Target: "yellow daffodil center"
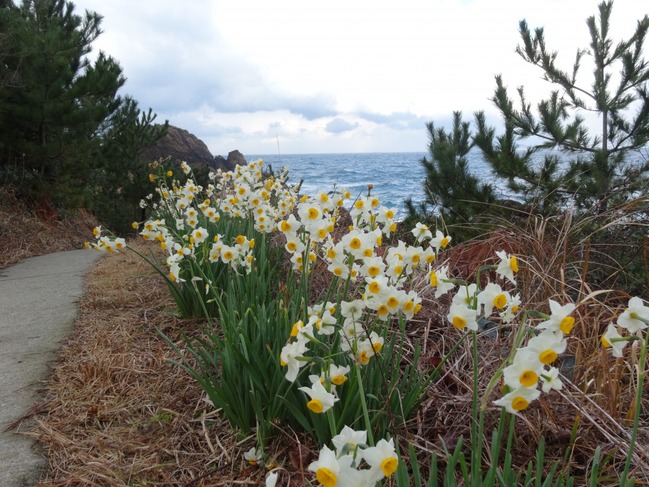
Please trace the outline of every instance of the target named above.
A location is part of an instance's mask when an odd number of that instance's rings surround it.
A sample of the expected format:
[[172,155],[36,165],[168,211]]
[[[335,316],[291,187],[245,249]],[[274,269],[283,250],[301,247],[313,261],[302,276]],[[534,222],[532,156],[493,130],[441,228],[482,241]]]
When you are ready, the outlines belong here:
[[331,380],[333,384],[338,386],[341,385],[347,381],[347,377],[343,375],[332,376]]
[[324,408],[322,402],[317,399],[311,399],[307,404],[308,409],[317,414],[323,413],[322,412]]
[[325,467],[319,467],[316,472],[316,478],[320,484],[324,487],[335,487],[337,480],[337,476],[330,470]]
[[613,346],[612,345],[607,338],[603,335],[601,338],[601,342],[602,344],[605,348],[609,348]]
[[534,371],[530,370],[526,370],[520,374],[519,380],[522,385],[526,387],[531,387],[538,383],[538,375]]
[[297,246],[295,242],[288,242],[286,245],[287,250],[289,250],[289,252],[295,252],[297,248]]
[[463,329],[466,327],[467,323],[465,319],[459,316],[454,316],[452,320],[452,325],[459,329]]
[[440,245],[441,245],[442,248],[446,248],[447,247],[449,243],[449,239],[446,237],[444,237],[441,241]]
[[407,312],[411,311],[414,307],[414,302],[412,301],[408,301],[404,303],[403,308],[406,312]]
[[367,352],[368,351],[362,351],[359,356],[359,360],[361,364],[365,364],[369,363],[370,358],[368,357]]
[[422,309],[422,305],[420,303],[416,305],[414,309],[414,314],[416,314]]
[[431,287],[437,287],[438,283],[438,281],[436,273],[433,271],[431,271],[430,276],[430,283]]
[[359,238],[355,237],[350,241],[350,247],[355,250],[358,250],[361,246],[361,241]]
[[385,476],[388,477],[392,475],[397,469],[398,465],[398,459],[395,457],[388,457],[381,462],[381,469]]
[[376,266],[370,266],[368,269],[368,274],[373,277],[376,277],[380,272],[380,268]]
[[364,205],[364,201],[363,200],[360,200],[356,201],[355,205],[354,205],[357,210],[359,210],[363,209]]
[[506,305],[507,301],[507,299],[504,293],[500,293],[494,298],[493,303],[495,307],[499,309],[503,309]]
[[544,351],[539,355],[539,358],[540,362],[546,365],[553,363],[558,357],[558,354],[553,350],[549,349]]
[[515,256],[511,256],[509,260],[510,266],[513,272],[518,272],[519,268],[518,269],[518,264],[517,260]]
[[377,308],[377,314],[380,316],[385,316],[389,313],[389,309],[388,308],[384,303]]
[[335,258],[337,254],[335,250],[332,248],[331,248],[327,250],[327,256],[329,259],[333,259]]
[[380,286],[378,282],[374,281],[370,283],[369,288],[370,292],[374,293],[372,294],[377,294],[380,290]]
[[311,207],[308,211],[308,215],[309,219],[313,220],[319,217],[319,211],[317,208]]
[[388,307],[393,308],[399,305],[399,302],[397,298],[393,296],[391,296],[386,303]]
[[529,402],[524,398],[520,396],[515,398],[514,398],[512,402],[512,408],[516,411],[520,411],[524,410],[529,406]]
[[299,334],[299,330],[304,326],[304,323],[301,321],[297,321],[293,326],[291,331],[290,336],[295,337]]
[[573,328],[575,322],[575,318],[570,316],[564,317],[560,324],[560,330],[566,335],[570,334],[570,333]]
[[322,239],[324,239],[325,238],[327,234],[327,230],[324,228],[322,228],[318,230],[318,237]]

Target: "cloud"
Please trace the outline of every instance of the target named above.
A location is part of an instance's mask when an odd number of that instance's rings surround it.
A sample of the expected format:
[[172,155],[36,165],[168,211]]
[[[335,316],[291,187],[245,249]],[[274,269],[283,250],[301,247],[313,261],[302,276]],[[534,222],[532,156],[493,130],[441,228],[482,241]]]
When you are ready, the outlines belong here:
[[332,119],[326,126],[325,129],[328,133],[337,134],[345,132],[350,131],[358,127],[358,123],[351,123],[344,119],[339,117]]
[[395,112],[388,114],[382,114],[365,111],[359,111],[358,115],[367,120],[390,128],[394,130],[402,130],[423,129],[428,121],[430,121],[430,117],[416,115],[410,112]]

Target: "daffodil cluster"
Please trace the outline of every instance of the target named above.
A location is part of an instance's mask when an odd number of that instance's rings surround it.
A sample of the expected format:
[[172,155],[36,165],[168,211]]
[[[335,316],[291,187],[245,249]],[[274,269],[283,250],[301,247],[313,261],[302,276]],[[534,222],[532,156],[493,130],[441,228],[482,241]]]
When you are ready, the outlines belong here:
[[87,242],[83,245],[87,248],[91,248],[98,251],[109,253],[113,253],[125,248],[126,244],[125,239],[119,237],[115,238],[108,235],[104,235],[101,226],[93,227],[93,235],[97,241],[91,244]]
[[209,188],[208,194],[215,191],[219,196],[220,210],[236,218],[251,218],[255,223],[255,229],[262,233],[269,233],[275,230],[277,222],[291,213],[297,200],[297,189],[288,185],[288,170],[284,168],[277,176],[271,175],[264,175],[262,160],[256,160],[244,166],[237,165],[233,171],[224,172],[220,169],[210,174],[210,178],[215,184]]
[[[344,233],[334,232],[339,213],[350,193],[341,190],[302,198],[296,208],[296,212],[278,223],[278,228],[284,235],[286,249],[295,270],[307,276],[316,264],[330,273],[334,282],[344,282],[348,293],[335,302],[321,303],[308,307],[308,322],[296,322],[289,340],[280,353],[280,365],[287,367],[286,379],[295,382],[300,368],[310,362],[308,355],[310,344],[320,342],[334,343],[356,363],[365,365],[383,348],[384,338],[372,328],[398,316],[410,321],[421,308],[421,297],[408,286],[416,272],[429,275],[437,254],[451,239],[438,231],[434,239],[426,226],[419,224],[414,232],[417,244],[412,246],[400,241],[397,245],[387,248],[382,247],[383,238],[395,231],[394,211],[380,205],[379,198],[372,196],[360,197],[352,204],[349,212],[353,223]],[[322,393],[320,384],[304,390],[312,397]],[[325,412],[333,403],[330,396],[323,403]],[[338,352],[330,349],[331,357]],[[323,376],[328,380],[328,371]],[[331,395],[330,389],[324,388]]]
[[[503,380],[508,392],[494,403],[512,413],[517,413],[527,408],[531,402],[539,397],[541,393],[538,389],[539,381],[544,392],[562,388],[558,370],[551,365],[567,347],[566,337],[573,328],[575,320],[570,314],[574,311],[575,305],[570,303],[562,306],[555,301],[549,300],[551,315],[543,315],[546,319],[536,326],[538,333],[530,339],[526,346],[516,349],[512,363],[502,370]],[[458,290],[453,296],[447,319],[457,329],[478,332],[480,320],[489,320],[496,319],[505,324],[512,322],[519,311],[521,300],[519,294],[514,295],[498,283],[489,282],[480,290],[476,284],[461,283]],[[515,285],[515,273],[519,271],[517,258],[504,251],[495,252],[499,260],[497,265],[486,267],[495,270],[497,276]],[[456,282],[448,277],[446,268],[442,268],[437,271],[431,271],[431,285],[437,287],[436,298],[455,288]]]
[[[601,338],[602,345],[607,349],[611,349],[613,356],[622,358],[624,349],[629,342],[637,338],[642,338],[642,331],[649,326],[649,309],[640,297],[633,297],[629,299],[627,307],[617,320],[617,328],[614,324],[609,324],[606,331]],[[626,331],[625,336],[620,333],[618,327]]]
[[[521,303],[520,294],[513,295],[497,283],[489,282],[481,291],[476,284],[460,283],[458,291],[454,294],[447,318],[454,327],[460,330],[478,331],[478,322],[480,318],[489,319],[497,316],[504,324],[512,321],[519,309]],[[497,254],[501,262],[495,268],[496,274],[514,284],[514,273],[518,271],[518,264],[516,258],[500,250]],[[436,297],[455,289],[455,282],[447,277],[447,268],[442,268],[435,273],[431,275],[431,285],[437,286]]]
[[540,396],[541,392],[538,388],[539,382],[543,392],[562,389],[562,383],[559,377],[559,370],[552,365],[567,348],[567,337],[574,327],[575,319],[572,315],[576,307],[572,302],[562,305],[550,298],[549,303],[551,315],[544,315],[545,320],[535,326],[539,333],[529,339],[526,346],[517,349],[511,364],[503,370],[503,380],[508,392],[500,399],[493,403],[505,408],[509,413],[518,413],[528,408],[529,404]]
[[319,484],[325,487],[373,487],[378,482],[392,475],[398,468],[398,459],[392,438],[388,442],[384,439],[379,440],[375,446],[367,446],[367,431],[357,431],[345,426],[341,432],[332,439],[334,451],[325,445],[320,451],[318,459],[309,465],[308,469],[314,473]]
[[[289,214],[293,209],[296,199],[295,191],[287,185],[287,171],[282,171],[277,177],[263,173],[263,161],[257,160],[243,166],[237,165],[233,171],[217,171],[210,174],[211,182],[206,189],[197,184],[189,176],[183,184],[172,178],[173,172],[161,170],[158,176],[152,174],[151,179],[158,183],[156,190],[161,202],[156,205],[154,216],[140,225],[134,222],[134,228],[141,228],[140,235],[144,240],[157,241],[168,254],[166,261],[169,279],[174,282],[186,282],[188,265],[184,265],[189,259],[201,264],[221,262],[238,272],[250,272],[254,262],[253,251],[255,240],[239,234],[228,242],[218,230],[217,224],[224,214],[234,218],[246,218],[254,222],[254,228],[261,233],[270,233],[275,229],[277,221]],[[191,176],[191,169],[185,162],[180,167],[186,175]]]

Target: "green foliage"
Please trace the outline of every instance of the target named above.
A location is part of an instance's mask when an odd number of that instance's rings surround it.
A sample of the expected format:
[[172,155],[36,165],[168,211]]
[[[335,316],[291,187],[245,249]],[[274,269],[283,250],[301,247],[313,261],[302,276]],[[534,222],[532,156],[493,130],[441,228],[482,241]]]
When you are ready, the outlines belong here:
[[150,108],[147,112],[139,110],[136,101],[129,97],[125,97],[118,108],[103,124],[101,137],[102,143],[93,159],[96,169],[92,172],[88,188],[92,194],[92,206],[100,221],[118,233],[125,234],[131,230],[131,221],[143,221],[146,217],[145,211],[139,204],[149,193],[149,161],[143,159],[142,154],[143,150],[153,145],[167,133],[168,121],[161,125],[154,124],[156,117]]
[[20,6],[5,2],[0,11],[1,25],[8,30],[1,33],[10,50],[3,65],[3,77],[12,81],[4,87],[0,117],[0,165],[5,175],[9,172],[22,177],[22,189],[32,196],[48,198],[53,194],[70,198],[70,191],[78,196],[90,169],[87,159],[98,141],[94,137],[102,122],[119,107],[120,99],[115,95],[125,81],[121,68],[115,59],[100,53],[93,63],[87,58],[93,42],[100,34],[101,15],[87,11],[83,16],[75,15],[73,3],[60,0],[24,0]]
[[61,0],[24,0],[18,5],[6,0],[0,4],[0,180],[17,188],[21,195],[31,200],[39,200],[62,207],[86,206],[95,210],[100,219],[123,234],[127,224],[141,216],[137,205],[146,186],[143,182],[148,174],[139,154],[166,133],[166,126],[153,126],[155,114],[141,112],[133,99],[116,95],[125,82],[119,62],[101,52],[91,61],[92,44],[101,33],[101,15],[86,10],[83,15],[76,14],[72,2]]
[[[638,151],[649,143],[649,64],[641,53],[649,26],[649,16],[640,20],[630,38],[614,43],[610,36],[612,5],[611,1],[599,4],[599,16],[586,19],[591,41],[588,47],[577,51],[574,63],[570,70],[561,69],[556,63],[557,53],[548,49],[542,27],[531,31],[525,20],[520,22],[519,30],[522,42],[516,50],[523,60],[540,69],[545,80],[558,87],[534,106],[527,100],[523,87],[518,88],[518,108],[510,95],[501,75],[496,75],[496,88],[492,100],[502,116],[504,131],[499,135],[487,124],[484,112],[476,112],[473,129],[456,112],[452,131],[448,133],[429,124],[431,159],[422,161],[427,173],[425,185],[428,200],[448,222],[469,221],[477,214],[488,212],[495,199],[494,185],[487,182],[481,187],[467,169],[466,154],[474,145],[493,171],[493,176],[509,189],[522,204],[514,209],[550,215],[570,205],[584,211],[603,213],[611,206],[628,202],[646,187],[649,161]],[[593,61],[591,78],[581,76],[581,67],[589,57]],[[588,122],[594,117],[588,115],[596,115],[600,122],[595,134],[590,134]],[[456,194],[458,183],[467,187]]]
[[410,200],[406,201],[410,216],[417,220],[426,219],[428,204],[435,209],[437,214],[446,225],[455,229],[454,235],[458,234],[457,227],[477,222],[478,217],[483,216],[496,201],[494,189],[490,184],[481,181],[470,172],[468,155],[474,145],[469,123],[464,121],[460,112],[454,112],[453,129],[447,131],[441,127],[436,127],[433,122],[427,124],[430,158],[423,158],[421,162],[426,171],[426,178],[423,184],[426,197],[420,208],[415,208]]

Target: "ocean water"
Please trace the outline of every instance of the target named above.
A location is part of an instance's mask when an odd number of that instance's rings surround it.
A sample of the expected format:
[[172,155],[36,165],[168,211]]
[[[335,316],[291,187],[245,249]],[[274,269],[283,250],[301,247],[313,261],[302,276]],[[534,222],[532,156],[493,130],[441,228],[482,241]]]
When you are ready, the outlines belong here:
[[410,196],[416,202],[424,199],[423,181],[425,176],[420,160],[427,154],[423,153],[348,153],[314,154],[261,155],[247,156],[247,160],[263,159],[265,166],[272,165],[274,170],[284,167],[288,168],[290,182],[297,183],[302,179],[301,193],[311,195],[323,190],[328,191],[334,188],[343,188],[350,191],[353,199],[360,195],[366,195],[369,183],[373,185],[371,194],[378,197],[382,205],[394,209],[398,218],[405,216],[404,200]]
[[[381,204],[395,210],[398,219],[406,215],[404,200],[409,197],[416,202],[425,200],[423,185],[425,171],[420,162],[428,154],[423,152],[408,152],[404,153],[355,153],[264,155],[250,155],[245,158],[250,161],[262,158],[265,166],[272,165],[274,171],[287,166],[291,183],[296,183],[303,179],[301,193],[311,195],[323,190],[329,191],[335,187],[348,189],[354,198],[361,194],[366,196],[369,183],[373,185],[372,194],[379,197]],[[477,175],[485,179],[490,177],[489,168],[477,155],[469,154],[470,168]]]

